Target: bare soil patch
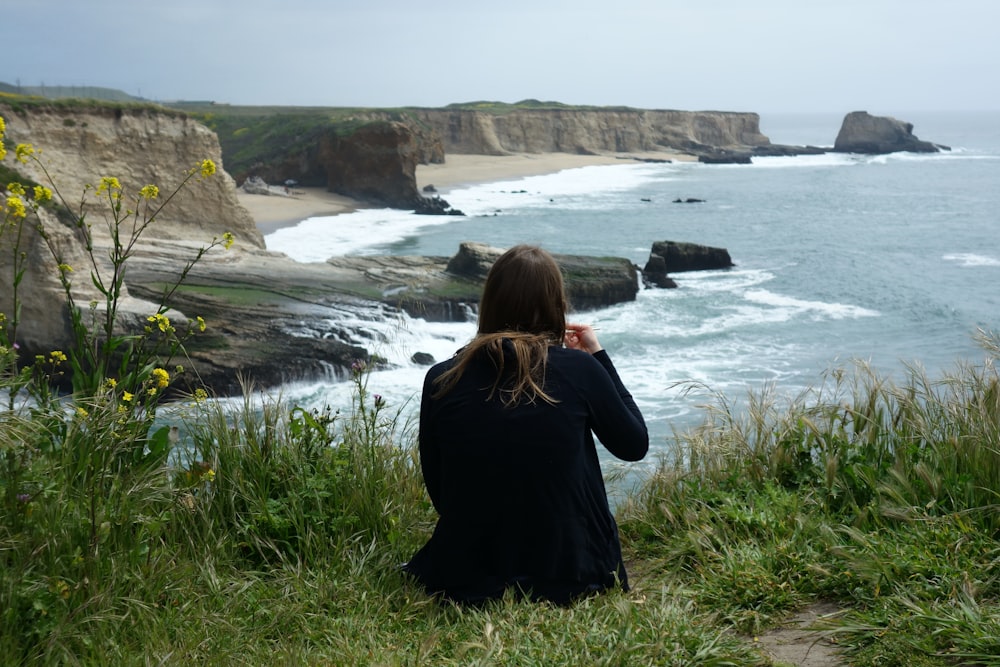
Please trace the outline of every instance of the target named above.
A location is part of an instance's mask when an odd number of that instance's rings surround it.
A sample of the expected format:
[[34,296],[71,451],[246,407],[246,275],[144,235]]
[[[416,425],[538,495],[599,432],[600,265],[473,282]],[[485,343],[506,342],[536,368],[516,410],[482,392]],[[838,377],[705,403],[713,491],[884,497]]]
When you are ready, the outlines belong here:
[[824,622],[835,617],[844,611],[832,603],[818,603],[809,606],[789,618],[780,626],[760,636],[759,641],[766,653],[772,657],[777,664],[801,667],[843,667],[848,664],[836,646],[830,640],[824,629]]

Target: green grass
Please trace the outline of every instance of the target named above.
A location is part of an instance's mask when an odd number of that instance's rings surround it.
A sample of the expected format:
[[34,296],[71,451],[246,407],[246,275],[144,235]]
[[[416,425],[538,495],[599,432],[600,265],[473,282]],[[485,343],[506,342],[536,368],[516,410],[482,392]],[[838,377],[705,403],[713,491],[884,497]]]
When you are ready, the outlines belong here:
[[676,435],[657,471],[620,503],[619,520],[634,590],[589,598],[567,609],[509,599],[476,610],[429,600],[398,568],[428,536],[435,518],[420,481],[412,425],[368,389],[369,375],[357,372],[354,402],[338,411],[304,412],[248,387],[241,404],[180,403],[158,419],[178,426],[184,454],[162,469],[109,469],[88,478],[38,415],[4,414],[0,546],[0,650],[26,664],[326,664],[769,665],[752,639],[811,601],[833,601],[845,610],[827,630],[855,665],[1000,665],[1000,526],[996,504],[1000,413],[994,357],[933,380],[914,367],[902,381],[891,381],[862,366],[832,373],[817,389],[785,402],[773,392],[755,393],[739,411],[720,395],[708,405],[702,427]]
[[54,98],[0,91],[0,103],[8,106],[20,115],[28,112],[61,111],[109,113],[126,110],[133,112],[148,112],[170,116],[182,116],[186,115],[183,111],[152,102],[105,99],[85,97],[64,97]]

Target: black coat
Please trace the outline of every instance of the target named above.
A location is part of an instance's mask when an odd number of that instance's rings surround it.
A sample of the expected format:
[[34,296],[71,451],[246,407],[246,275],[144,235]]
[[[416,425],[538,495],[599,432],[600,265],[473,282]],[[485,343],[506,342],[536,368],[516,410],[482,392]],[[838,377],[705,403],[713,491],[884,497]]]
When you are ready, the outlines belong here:
[[420,411],[419,438],[420,461],[427,490],[440,517],[431,539],[405,566],[431,594],[439,593],[456,600],[473,602],[500,597],[509,586],[532,596],[564,604],[578,595],[619,585],[629,589],[616,524],[609,507],[593,435],[616,457],[630,461],[641,460],[648,450],[648,434],[643,418],[604,350],[592,355],[576,350],[550,346],[544,384],[545,391],[559,402],[553,405],[541,400],[505,408],[497,395],[488,400],[496,368],[487,358],[473,360],[454,389],[436,400],[434,380],[454,363],[454,359],[432,366],[425,378]]

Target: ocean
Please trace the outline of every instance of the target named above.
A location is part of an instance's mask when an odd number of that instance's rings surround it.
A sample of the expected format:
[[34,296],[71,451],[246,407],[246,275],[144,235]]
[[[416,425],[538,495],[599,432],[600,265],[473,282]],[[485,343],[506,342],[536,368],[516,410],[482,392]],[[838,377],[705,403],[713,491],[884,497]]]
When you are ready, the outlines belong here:
[[[979,362],[985,354],[972,337],[978,328],[1000,330],[1000,112],[885,113],[912,123],[919,139],[953,147],[942,154],[834,155],[758,158],[750,165],[628,163],[573,169],[554,174],[441,191],[441,195],[468,217],[432,217],[391,210],[369,209],[332,217],[313,218],[266,236],[267,247],[305,262],[345,254],[454,255],[461,241],[478,241],[501,247],[530,242],[557,253],[625,257],[642,267],[654,241],[689,242],[727,248],[736,266],[729,270],[672,274],[678,289],[642,289],[635,301],[572,316],[600,328],[599,337],[642,410],[650,430],[652,460],[665,451],[673,432],[701,422],[706,392],[719,393],[739,407],[749,394],[768,387],[790,397],[822,383],[825,372],[861,360],[885,375],[901,374],[908,364],[922,366],[934,378],[962,361]],[[418,350],[444,360],[474,335],[475,323],[431,323],[384,311],[374,322],[368,313],[344,314],[368,333],[359,342],[392,362],[394,368],[370,374],[367,390],[381,395],[405,417],[415,415],[425,369],[408,360]],[[760,127],[773,143],[832,147],[844,114],[763,114]],[[326,380],[283,387],[283,400],[306,407],[350,407],[351,383]],[[703,203],[672,203],[676,198],[701,198]]]

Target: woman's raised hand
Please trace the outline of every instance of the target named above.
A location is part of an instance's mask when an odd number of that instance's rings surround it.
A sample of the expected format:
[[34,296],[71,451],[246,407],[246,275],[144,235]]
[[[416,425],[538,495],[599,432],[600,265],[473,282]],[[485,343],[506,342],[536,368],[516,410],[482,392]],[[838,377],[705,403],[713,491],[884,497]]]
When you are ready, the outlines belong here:
[[565,343],[568,348],[580,350],[593,354],[603,349],[593,329],[590,325],[582,324],[576,324],[566,323]]

